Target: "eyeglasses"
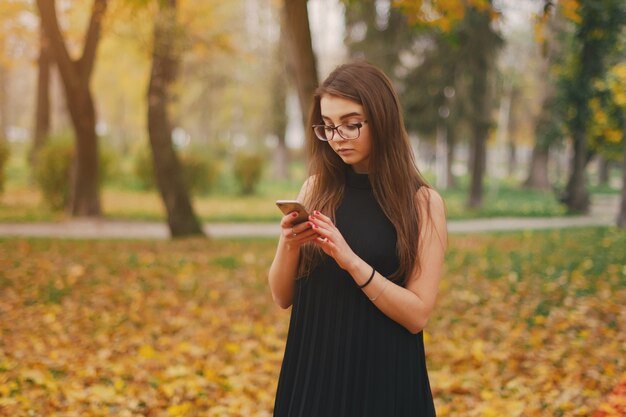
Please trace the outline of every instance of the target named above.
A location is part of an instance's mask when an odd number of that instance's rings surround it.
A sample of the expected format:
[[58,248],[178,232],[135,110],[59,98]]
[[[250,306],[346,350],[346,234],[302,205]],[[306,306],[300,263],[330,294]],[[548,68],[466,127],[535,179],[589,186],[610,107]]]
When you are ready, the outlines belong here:
[[360,130],[367,121],[364,121],[355,123],[341,124],[336,126],[321,124],[323,125],[313,125],[312,127],[317,138],[322,141],[328,141],[333,140],[335,131],[337,132],[339,136],[345,140],[351,140],[359,138],[360,134]]

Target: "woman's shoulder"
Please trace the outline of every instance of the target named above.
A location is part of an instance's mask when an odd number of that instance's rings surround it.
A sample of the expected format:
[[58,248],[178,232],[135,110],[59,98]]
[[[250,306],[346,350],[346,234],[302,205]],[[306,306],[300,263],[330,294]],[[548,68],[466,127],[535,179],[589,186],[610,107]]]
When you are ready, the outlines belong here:
[[314,186],[317,179],[317,175],[315,174],[314,174],[305,179],[298,194],[298,201],[305,201],[307,196],[309,195]]
[[445,203],[443,199],[439,193],[429,186],[421,185],[415,193],[415,197],[416,205],[418,209],[426,209],[429,213],[434,214],[442,214],[445,218]]
[[427,185],[421,185],[415,193],[415,197],[417,201],[421,204],[443,204],[443,199],[439,193],[434,189]]
[[420,239],[427,239],[435,236],[442,244],[445,249],[447,246],[447,231],[446,210],[444,200],[437,191],[427,186],[422,186],[417,190],[415,195],[416,201],[416,208],[420,234]]

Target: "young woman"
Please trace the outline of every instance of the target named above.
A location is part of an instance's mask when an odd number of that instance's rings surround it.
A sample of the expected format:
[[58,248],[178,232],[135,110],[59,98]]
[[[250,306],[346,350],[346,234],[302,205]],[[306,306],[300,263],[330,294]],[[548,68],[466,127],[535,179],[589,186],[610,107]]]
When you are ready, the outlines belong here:
[[432,417],[435,413],[426,367],[422,332],[435,305],[447,240],[444,205],[439,195],[428,186],[416,167],[398,99],[390,81],[379,69],[367,63],[357,62],[337,67],[316,91],[310,116],[312,127],[308,141],[310,174],[297,197],[311,212],[308,222],[293,224],[294,213],[286,215],[281,222],[282,233],[269,274],[269,284],[274,301],[283,308],[293,307],[274,409],[274,417]]

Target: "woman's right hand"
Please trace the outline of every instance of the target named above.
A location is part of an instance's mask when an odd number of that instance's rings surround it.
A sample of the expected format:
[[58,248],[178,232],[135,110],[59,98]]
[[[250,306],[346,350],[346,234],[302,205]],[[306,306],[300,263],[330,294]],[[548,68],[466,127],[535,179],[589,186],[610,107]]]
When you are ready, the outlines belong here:
[[294,247],[299,247],[308,242],[315,240],[320,235],[312,229],[310,222],[304,222],[294,225],[293,220],[299,215],[295,211],[288,214],[283,217],[280,224],[282,231],[283,239],[286,244],[296,246]]

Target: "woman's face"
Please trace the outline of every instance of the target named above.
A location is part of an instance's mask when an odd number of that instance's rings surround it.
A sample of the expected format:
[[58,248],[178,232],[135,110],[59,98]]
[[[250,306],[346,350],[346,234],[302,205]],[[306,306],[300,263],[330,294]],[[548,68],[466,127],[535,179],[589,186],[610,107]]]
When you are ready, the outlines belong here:
[[361,123],[360,134],[358,138],[347,140],[341,137],[335,129],[332,139],[328,143],[344,162],[352,166],[355,172],[360,173],[368,173],[371,149],[371,140],[370,131],[367,123],[363,106],[353,101],[333,95],[323,94],[320,100],[321,115],[324,122],[328,126],[347,125]]

